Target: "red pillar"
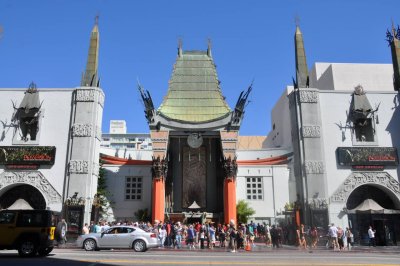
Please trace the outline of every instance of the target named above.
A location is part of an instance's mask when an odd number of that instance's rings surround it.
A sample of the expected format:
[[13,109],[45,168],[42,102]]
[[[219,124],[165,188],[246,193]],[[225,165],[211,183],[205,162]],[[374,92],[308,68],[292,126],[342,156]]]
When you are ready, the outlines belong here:
[[236,224],[237,217],[236,202],[236,183],[234,178],[225,178],[224,183],[224,220],[225,224],[229,224],[232,219]]
[[152,224],[156,220],[160,221],[164,221],[165,209],[165,185],[164,178],[153,178],[152,202]]

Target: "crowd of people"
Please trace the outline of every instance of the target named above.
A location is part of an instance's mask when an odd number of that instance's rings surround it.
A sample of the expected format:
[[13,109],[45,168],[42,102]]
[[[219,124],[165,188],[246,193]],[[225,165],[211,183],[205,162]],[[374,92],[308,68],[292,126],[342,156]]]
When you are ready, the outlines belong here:
[[[320,240],[320,237],[327,237],[326,248],[331,248],[336,251],[350,250],[354,242],[354,236],[351,230],[347,227],[344,229],[331,223],[326,235],[319,235],[319,230],[315,227],[306,227],[302,224],[294,230],[290,227],[284,226],[263,224],[251,222],[247,224],[242,223],[236,224],[232,221],[228,224],[223,224],[211,222],[201,223],[199,222],[184,224],[179,221],[175,222],[169,221],[156,221],[152,224],[149,222],[115,222],[111,223],[103,221],[96,223],[92,221],[90,225],[84,224],[81,234],[100,233],[115,225],[125,225],[138,227],[146,231],[150,231],[156,233],[162,247],[181,249],[183,245],[189,249],[204,249],[225,248],[235,253],[238,249],[250,249],[255,246],[255,242],[264,243],[269,247],[274,248],[280,248],[284,244],[295,244],[301,249],[307,250],[316,248]],[[375,230],[370,226],[368,233],[370,240],[370,245],[375,246]],[[295,236],[294,241],[291,241],[292,230]]]
[[147,231],[151,231],[157,234],[161,247],[167,247],[179,249],[182,248],[182,242],[190,249],[197,249],[229,248],[233,253],[238,249],[243,249],[255,246],[254,240],[265,242],[268,246],[278,248],[282,246],[283,236],[283,231],[281,227],[273,225],[272,227],[266,224],[254,223],[252,220],[249,224],[240,223],[236,225],[233,220],[228,224],[223,224],[211,222],[202,223],[198,222],[186,224],[179,222],[163,221],[155,221],[154,224],[142,222],[115,222],[111,223],[103,221],[96,223],[92,221],[90,225],[86,223],[82,229],[82,234],[96,233],[100,233],[115,225],[122,225],[135,226]]

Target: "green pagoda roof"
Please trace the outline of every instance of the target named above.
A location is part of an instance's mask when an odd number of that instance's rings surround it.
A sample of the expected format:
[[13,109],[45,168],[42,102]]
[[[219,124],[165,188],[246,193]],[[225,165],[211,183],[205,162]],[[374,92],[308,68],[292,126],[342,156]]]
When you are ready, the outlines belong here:
[[212,58],[210,48],[206,51],[182,51],[179,47],[179,52],[169,84],[168,92],[158,110],[159,114],[167,118],[178,121],[194,123],[201,123],[220,119],[230,114],[231,110],[225,101],[220,89],[215,65]]

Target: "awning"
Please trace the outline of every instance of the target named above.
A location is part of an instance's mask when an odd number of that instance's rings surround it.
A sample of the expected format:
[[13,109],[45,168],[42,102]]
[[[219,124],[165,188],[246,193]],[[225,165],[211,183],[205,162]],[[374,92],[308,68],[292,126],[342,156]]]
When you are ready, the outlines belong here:
[[28,202],[23,199],[17,199],[12,205],[7,208],[9,210],[18,210],[22,209],[27,210],[33,210],[33,208]]
[[200,209],[201,208],[196,202],[195,200],[188,208],[189,209]]
[[354,209],[348,211],[348,213],[355,213],[359,212],[372,213],[394,214],[400,213],[400,210],[385,209],[372,199],[366,199]]

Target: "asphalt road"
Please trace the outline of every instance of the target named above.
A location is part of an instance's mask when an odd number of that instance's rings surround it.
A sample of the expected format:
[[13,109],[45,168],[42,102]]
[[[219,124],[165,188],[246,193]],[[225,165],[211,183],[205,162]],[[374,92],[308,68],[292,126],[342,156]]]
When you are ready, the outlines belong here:
[[232,253],[222,250],[173,250],[155,249],[142,253],[136,253],[131,250],[107,250],[91,252],[75,249],[56,249],[47,257],[38,257],[25,259],[19,258],[16,251],[0,251],[0,265],[4,266],[13,265],[53,265],[77,266],[118,265],[276,265],[281,266],[302,265],[306,266],[311,265],[346,266],[351,265],[363,266],[370,265],[400,265],[400,254],[397,250],[393,251],[367,249],[354,252],[335,252],[328,250],[316,250],[312,252],[293,249],[287,249],[269,250],[253,252],[240,251],[236,253]]

